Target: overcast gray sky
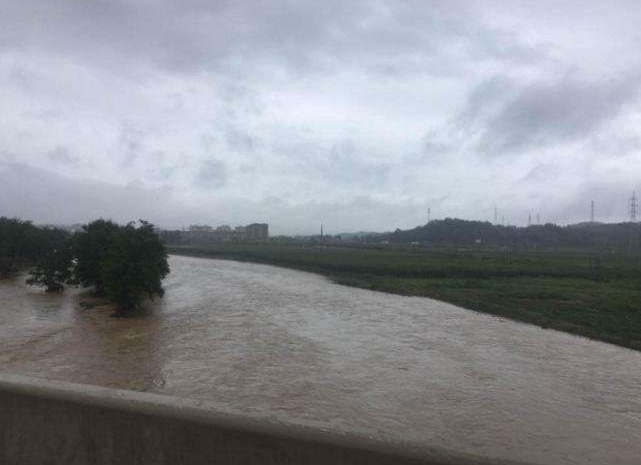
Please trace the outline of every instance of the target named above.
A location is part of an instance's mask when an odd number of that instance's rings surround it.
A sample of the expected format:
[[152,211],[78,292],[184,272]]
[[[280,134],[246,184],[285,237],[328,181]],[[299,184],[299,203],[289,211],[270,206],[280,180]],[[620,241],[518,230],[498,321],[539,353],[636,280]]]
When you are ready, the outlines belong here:
[[312,0],[271,1],[159,0],[0,0],[0,214],[50,223],[83,222],[100,216],[122,221],[145,218],[165,228],[199,223],[239,225],[257,221],[270,223],[272,233],[311,233],[323,222],[328,232],[406,228],[425,223],[428,204],[433,216],[491,220],[495,204],[509,223],[524,224],[529,216],[562,223],[588,220],[590,200],[595,199],[597,220],[616,221],[626,219],[626,203],[633,189],[641,190],[641,3],[637,0],[438,1]]

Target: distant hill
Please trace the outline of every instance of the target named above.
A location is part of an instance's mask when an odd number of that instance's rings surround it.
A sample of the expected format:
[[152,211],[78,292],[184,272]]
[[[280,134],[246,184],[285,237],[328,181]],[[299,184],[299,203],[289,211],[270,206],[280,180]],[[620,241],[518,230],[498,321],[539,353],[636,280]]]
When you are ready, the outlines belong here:
[[438,245],[461,245],[482,244],[490,246],[520,248],[557,248],[561,247],[574,248],[582,248],[593,247],[616,251],[627,251],[632,243],[633,249],[638,250],[641,243],[641,223],[583,223],[565,226],[560,226],[553,224],[535,225],[523,227],[494,225],[490,222],[472,221],[448,218],[443,220],[436,220],[409,230],[397,230],[380,237],[392,243],[406,243],[415,242]]

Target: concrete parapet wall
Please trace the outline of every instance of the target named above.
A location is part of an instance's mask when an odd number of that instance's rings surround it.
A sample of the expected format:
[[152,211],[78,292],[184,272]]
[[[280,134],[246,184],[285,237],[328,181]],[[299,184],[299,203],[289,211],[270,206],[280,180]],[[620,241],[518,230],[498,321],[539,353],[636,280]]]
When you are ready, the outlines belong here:
[[0,374],[0,463],[4,465],[80,464],[84,465],[191,464],[250,465],[295,464],[316,465],[368,464],[494,465],[507,462],[491,461],[433,448],[397,442],[377,441],[355,435],[334,433],[318,429],[279,423],[270,420],[221,412],[208,403],[195,400]]

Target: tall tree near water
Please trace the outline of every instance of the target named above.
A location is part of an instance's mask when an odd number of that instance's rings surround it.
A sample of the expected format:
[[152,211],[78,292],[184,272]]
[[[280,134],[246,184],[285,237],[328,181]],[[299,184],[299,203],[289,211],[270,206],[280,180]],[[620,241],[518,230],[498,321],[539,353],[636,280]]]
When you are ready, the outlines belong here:
[[20,267],[26,263],[32,263],[41,256],[46,250],[43,243],[46,233],[44,234],[30,222],[14,218],[0,217],[0,278],[8,277],[16,273]]
[[77,261],[75,269],[75,277],[78,283],[84,287],[94,286],[95,292],[100,295],[104,293],[104,287],[103,274],[102,270],[105,258],[108,252],[114,237],[121,227],[112,221],[100,219],[83,226],[83,231],[76,234],[74,244],[74,253]]
[[164,296],[161,280],[169,273],[169,268],[165,246],[151,224],[140,220],[140,226],[136,227],[134,223],[130,223],[118,230],[114,235],[103,261],[101,279],[104,286],[105,295],[117,305],[116,315],[123,316],[136,309],[145,297]]

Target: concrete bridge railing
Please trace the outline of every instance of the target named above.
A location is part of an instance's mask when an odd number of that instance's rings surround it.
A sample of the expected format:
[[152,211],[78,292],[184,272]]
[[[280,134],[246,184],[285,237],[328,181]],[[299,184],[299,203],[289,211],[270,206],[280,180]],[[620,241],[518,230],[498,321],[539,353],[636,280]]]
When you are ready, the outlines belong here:
[[250,465],[295,464],[316,465],[368,464],[493,465],[506,462],[488,460],[433,448],[397,442],[377,441],[356,435],[334,433],[312,428],[278,423],[269,420],[219,412],[206,402],[146,393],[119,390],[0,374],[0,463],[4,465],[79,464],[86,465],[191,464]]

